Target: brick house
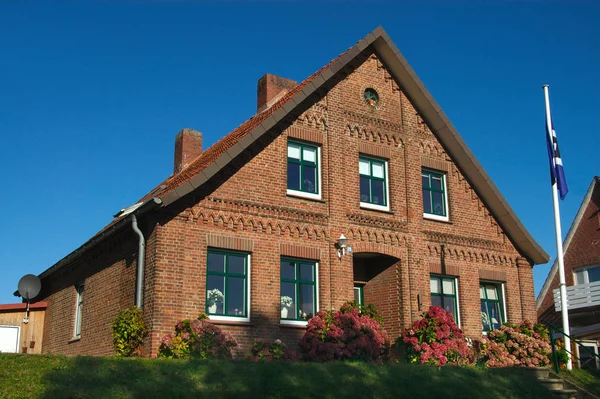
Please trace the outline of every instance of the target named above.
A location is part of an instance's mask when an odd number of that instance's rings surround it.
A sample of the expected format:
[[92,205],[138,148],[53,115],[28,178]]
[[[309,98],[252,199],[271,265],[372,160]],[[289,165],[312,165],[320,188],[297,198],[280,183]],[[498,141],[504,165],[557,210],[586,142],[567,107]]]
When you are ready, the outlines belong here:
[[[565,280],[567,287],[567,294],[570,330],[570,335],[583,343],[591,350],[599,355],[600,339],[600,177],[596,176],[592,181],[566,237],[563,245]],[[548,322],[562,330],[562,314],[556,305],[560,305],[558,263],[557,259],[551,268],[537,299],[537,312],[539,320]],[[577,348],[578,357],[585,363],[591,356],[587,351]],[[596,368],[600,369],[600,361],[596,361]],[[582,364],[574,359],[574,366]]]
[[[433,303],[451,310],[467,335],[474,337],[506,320],[515,322],[536,317],[532,265],[547,262],[548,256],[531,237],[435,101],[382,28],[377,29],[301,83],[267,74],[258,81],[257,114],[206,150],[202,150],[202,134],[186,128],[176,136],[174,173],[133,206],[118,213],[106,228],[40,275],[43,287],[39,299],[48,302],[43,349],[47,353],[111,355],[110,323],[120,310],[140,301],[150,333],[144,346],[145,355],[156,356],[161,336],[173,331],[176,321],[204,312],[237,339],[245,353],[255,336],[294,344],[302,334],[308,318],[318,310],[336,308],[349,299],[376,304],[393,339]],[[342,233],[349,241],[337,241]]]

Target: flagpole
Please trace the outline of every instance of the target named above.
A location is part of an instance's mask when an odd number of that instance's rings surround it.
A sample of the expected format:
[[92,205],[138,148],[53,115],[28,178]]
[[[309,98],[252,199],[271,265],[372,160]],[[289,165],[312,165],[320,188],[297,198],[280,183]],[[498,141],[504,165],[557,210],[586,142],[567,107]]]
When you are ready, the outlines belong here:
[[[559,207],[557,184],[557,177],[552,181],[552,193],[554,212],[555,234],[559,272],[560,291],[563,329],[564,333],[564,342],[568,357],[567,366],[567,370],[572,370],[572,366],[570,336],[570,332],[568,315],[567,298],[566,285],[564,265],[561,227]],[[549,141],[553,146],[552,128],[553,130],[550,110],[549,93],[549,85],[543,85],[545,100],[547,132]],[[555,160],[553,157],[552,161],[554,165]]]

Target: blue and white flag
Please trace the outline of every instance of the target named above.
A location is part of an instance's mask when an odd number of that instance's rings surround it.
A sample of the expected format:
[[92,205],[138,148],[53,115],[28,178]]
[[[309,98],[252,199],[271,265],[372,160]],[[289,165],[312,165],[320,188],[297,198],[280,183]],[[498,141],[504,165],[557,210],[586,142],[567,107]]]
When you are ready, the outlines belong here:
[[553,126],[553,122],[550,120],[551,126],[546,123],[547,137],[546,135],[550,166],[551,180],[553,186],[556,181],[558,190],[561,200],[564,200],[568,192],[568,188],[565,176],[557,140],[556,133]]

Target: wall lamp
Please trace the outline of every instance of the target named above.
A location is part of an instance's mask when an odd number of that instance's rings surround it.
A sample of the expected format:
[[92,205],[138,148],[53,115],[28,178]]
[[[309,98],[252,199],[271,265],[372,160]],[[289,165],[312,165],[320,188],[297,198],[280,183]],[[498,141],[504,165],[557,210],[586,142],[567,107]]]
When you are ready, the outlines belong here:
[[352,247],[347,245],[348,243],[348,238],[346,238],[342,233],[339,238],[336,241],[335,246],[338,250],[337,253],[339,258],[341,259],[343,255],[347,254],[352,252]]

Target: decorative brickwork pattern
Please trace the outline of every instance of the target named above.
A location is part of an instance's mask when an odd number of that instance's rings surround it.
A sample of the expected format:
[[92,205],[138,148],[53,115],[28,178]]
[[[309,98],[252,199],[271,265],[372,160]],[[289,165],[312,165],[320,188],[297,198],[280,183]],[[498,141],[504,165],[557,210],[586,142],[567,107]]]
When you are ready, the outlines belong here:
[[421,156],[421,160],[422,166],[428,168],[447,172],[449,169],[448,161],[427,157],[429,156]]
[[291,126],[287,131],[288,137],[295,138],[315,143],[319,144],[323,144],[323,136],[322,132],[318,130],[312,129],[301,128],[296,126]]
[[[461,326],[468,337],[481,336],[479,285],[481,275],[505,276],[508,321],[516,323],[535,314],[531,262],[523,258],[422,118],[371,47],[352,54],[354,61],[319,91],[303,99],[297,107],[276,103],[206,151],[198,160],[168,181],[170,192],[185,189],[194,173],[204,172],[213,177],[178,200],[142,219],[147,240],[144,301],[144,316],[150,333],[144,346],[145,356],[155,356],[162,336],[172,331],[177,320],[195,317],[206,310],[207,253],[209,246],[251,252],[249,274],[250,322],[218,321],[225,331],[231,332],[240,344],[239,351],[247,353],[255,337],[269,341],[280,338],[292,348],[303,333],[302,326],[281,325],[281,293],[280,256],[298,257],[317,261],[318,307],[327,311],[354,297],[354,283],[363,285],[365,301],[376,305],[384,317],[384,326],[394,338],[430,305],[430,273],[447,273],[458,279]],[[45,293],[48,303],[44,350],[53,353],[111,355],[109,324],[118,311],[134,303],[137,239],[129,229],[97,250],[64,269]],[[323,189],[319,200],[287,195],[287,139],[291,137],[320,144],[321,151],[320,180]],[[360,208],[359,153],[383,157],[389,161],[389,212]],[[421,170],[424,165],[447,172],[449,223],[423,219]],[[84,281],[86,290],[81,340],[71,343],[75,298],[74,283]],[[248,134],[253,126],[266,123],[274,112],[286,117],[257,140]],[[240,142],[251,144],[217,172],[213,161]],[[353,249],[339,259],[334,240],[344,233]],[[374,108],[362,98],[367,86],[376,89],[381,100]],[[284,89],[296,93],[307,88],[305,83]]]
[[504,271],[493,270],[485,269],[479,269],[479,278],[483,280],[489,280],[494,281],[505,282],[507,278],[506,276],[506,272]]
[[321,260],[321,252],[319,248],[308,247],[289,244],[282,243],[280,246],[280,252],[282,256],[286,256],[300,258],[315,260]]
[[212,247],[228,249],[236,250],[241,251],[252,252],[254,247],[254,241],[250,239],[245,239],[237,237],[231,236],[225,236],[214,234],[209,233],[206,237],[207,242],[207,246]]

